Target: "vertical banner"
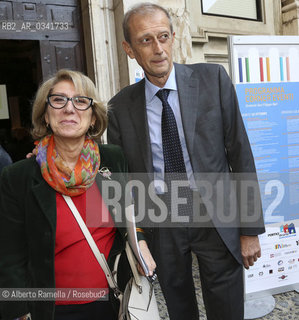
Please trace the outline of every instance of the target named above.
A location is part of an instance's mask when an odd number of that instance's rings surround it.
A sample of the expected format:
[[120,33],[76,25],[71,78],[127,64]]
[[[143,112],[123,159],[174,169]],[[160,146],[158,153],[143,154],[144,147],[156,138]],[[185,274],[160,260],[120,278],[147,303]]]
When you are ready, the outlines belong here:
[[143,69],[135,69],[135,81],[136,83],[140,81],[144,78],[144,73]]
[[262,256],[253,267],[244,271],[245,283],[245,294],[246,298],[279,293],[299,288],[299,164],[299,37],[291,36],[234,36],[229,38],[230,54],[230,63],[232,79],[235,85],[241,112],[253,152],[261,191],[266,233],[260,236],[260,241],[262,249]]

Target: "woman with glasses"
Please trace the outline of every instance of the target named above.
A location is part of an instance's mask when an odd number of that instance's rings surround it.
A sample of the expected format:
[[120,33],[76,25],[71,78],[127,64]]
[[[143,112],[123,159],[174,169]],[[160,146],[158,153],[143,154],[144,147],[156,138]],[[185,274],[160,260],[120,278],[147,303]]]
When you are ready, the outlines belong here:
[[[33,157],[21,161],[3,170],[0,181],[0,288],[25,288],[23,294],[7,289],[7,299],[1,302],[1,314],[3,319],[66,320],[118,319],[107,294],[108,286],[106,278],[62,195],[70,196],[81,215],[98,247],[112,267],[116,255],[124,249],[125,229],[117,226],[114,219],[119,210],[113,210],[104,203],[108,193],[103,191],[106,182],[120,184],[116,197],[121,208],[124,209],[124,192],[127,167],[123,154],[117,145],[98,145],[93,138],[101,137],[107,126],[106,109],[99,99],[95,86],[89,78],[78,72],[61,69],[56,75],[42,84],[37,93],[33,106],[32,120],[33,124],[33,136],[36,140],[36,146]],[[142,252],[151,271],[155,269],[155,264],[143,240]],[[125,284],[127,279],[126,264],[123,263],[123,277],[119,274],[118,282]],[[56,288],[54,300],[49,292],[49,288]],[[15,301],[9,301],[10,297],[16,297]],[[36,288],[31,293],[30,288]]]

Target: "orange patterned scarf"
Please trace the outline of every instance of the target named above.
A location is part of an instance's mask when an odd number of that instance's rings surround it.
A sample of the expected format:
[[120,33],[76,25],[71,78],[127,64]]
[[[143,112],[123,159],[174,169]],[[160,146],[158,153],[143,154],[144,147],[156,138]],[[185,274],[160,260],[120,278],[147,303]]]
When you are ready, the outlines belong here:
[[69,169],[63,160],[59,155],[56,149],[53,135],[49,135],[38,141],[34,152],[36,155],[36,160],[40,166],[42,175],[49,185],[58,192],[70,196],[76,196],[83,193],[93,184],[100,165],[100,157],[98,145],[93,139],[86,138],[80,155],[74,170]]

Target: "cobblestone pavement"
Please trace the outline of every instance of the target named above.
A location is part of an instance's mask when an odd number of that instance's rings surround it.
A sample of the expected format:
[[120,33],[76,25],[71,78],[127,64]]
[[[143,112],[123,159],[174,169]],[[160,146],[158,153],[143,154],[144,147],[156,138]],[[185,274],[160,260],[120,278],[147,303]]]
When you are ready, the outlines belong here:
[[[275,301],[276,302],[274,310],[266,316],[256,319],[259,320],[299,320],[299,293],[294,291],[290,291],[285,293],[274,295]],[[193,271],[194,281],[196,289],[196,293],[200,312],[200,320],[207,320],[205,313],[200,287],[200,284],[197,261],[196,263],[194,258],[193,261]],[[155,291],[160,314],[160,318],[163,320],[169,320],[169,318],[165,302],[158,281],[155,284]],[[189,320],[187,319],[182,319],[183,320]]]

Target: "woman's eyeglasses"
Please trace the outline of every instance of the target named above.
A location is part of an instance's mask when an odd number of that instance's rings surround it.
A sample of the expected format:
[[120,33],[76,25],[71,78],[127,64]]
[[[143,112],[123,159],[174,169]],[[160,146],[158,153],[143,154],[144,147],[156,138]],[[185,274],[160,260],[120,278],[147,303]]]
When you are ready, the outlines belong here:
[[92,103],[93,103],[93,99],[88,97],[82,96],[77,96],[70,98],[63,95],[56,94],[52,94],[47,97],[47,101],[50,106],[56,109],[60,109],[65,107],[67,105],[68,101],[71,101],[74,107],[78,110],[84,111],[91,107]]

